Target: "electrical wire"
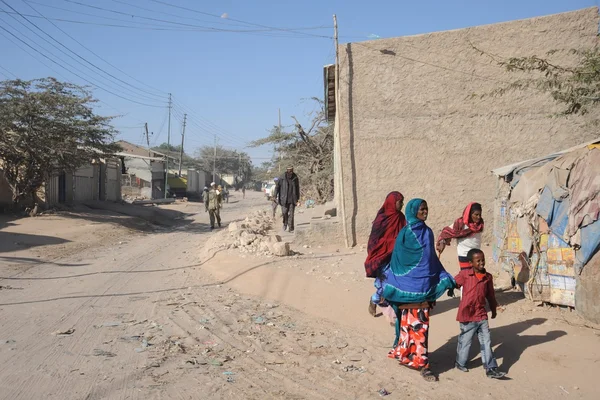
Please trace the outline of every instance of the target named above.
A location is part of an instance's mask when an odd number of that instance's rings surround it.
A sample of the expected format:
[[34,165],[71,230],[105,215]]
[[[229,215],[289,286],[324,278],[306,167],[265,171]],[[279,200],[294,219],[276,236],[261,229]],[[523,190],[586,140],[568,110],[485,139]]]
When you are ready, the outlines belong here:
[[[182,19],[197,21],[199,22],[213,24],[217,24],[229,26],[245,26],[241,24],[233,24],[225,21],[228,19],[224,19],[224,21],[209,21],[187,16],[183,16],[176,14],[166,12],[163,10],[160,11],[143,7],[136,5],[130,3],[122,0],[111,0],[111,1],[131,7],[155,13],[162,15],[166,15]],[[327,29],[331,29],[334,27],[323,26],[319,27],[315,27],[293,28],[296,30],[310,30]]]
[[[143,103],[140,101],[132,99],[108,89],[90,80],[94,78],[79,69],[68,62],[67,62],[35,41],[13,26],[0,18],[7,25],[27,39],[47,52],[62,62],[60,63],[57,62],[12,33],[5,28],[2,29],[14,36],[15,38],[28,46],[62,68],[67,70],[89,84],[123,99],[129,101],[144,105],[155,107],[163,107],[152,104]],[[30,31],[43,40],[51,45],[62,53],[82,64],[82,63],[75,59],[57,46],[39,34],[17,18],[11,14],[11,17]],[[61,64],[64,64],[70,67],[76,71],[69,69]],[[77,73],[77,72],[88,77],[90,79],[87,79]],[[0,0],[0,2],[6,4],[5,0]],[[113,91],[115,89],[109,86]],[[155,101],[154,99],[150,99],[150,101]]]
[[[164,108],[164,106],[161,106],[139,102],[135,100],[130,99],[120,95],[99,85],[95,84],[82,76],[61,64],[56,61],[19,37],[2,25],[0,25],[0,29],[4,31],[17,40],[49,61],[76,76],[92,86],[97,88],[122,99],[138,104],[147,106],[149,107]],[[6,23],[7,22],[0,18],[0,21],[14,29],[11,25]]]
[[[0,69],[4,70],[4,71],[18,79],[18,76],[17,75],[13,73],[9,70],[1,65],[0,64]],[[8,78],[8,75],[3,74],[4,76]]]
[[[28,22],[51,39],[76,57],[92,67],[110,77],[136,90],[164,100],[164,96],[155,94],[151,92],[131,84],[106,71],[90,61],[87,58],[83,57],[59,41],[35,24],[29,20],[3,0],[0,1],[17,13]],[[76,42],[81,45],[78,41],[58,27],[54,23],[49,22],[64,34]],[[29,7],[43,17],[43,14],[39,13],[34,7],[26,3],[28,7]],[[151,101],[157,101],[155,99],[142,95],[140,95]],[[88,69],[92,69],[88,67]]]
[[[243,33],[258,32],[281,31],[281,29],[275,29],[268,27],[263,27],[266,29],[244,30],[236,30],[203,26],[162,19],[142,16],[115,10],[82,3],[74,0],[63,0],[63,1],[81,6],[119,15],[124,15],[133,18],[137,18],[150,21],[188,27],[189,28],[203,29],[216,32],[236,32]],[[285,31],[299,34],[303,34],[311,36],[319,36],[317,35],[313,35],[302,32],[290,30],[285,30]],[[323,29],[319,27],[316,29]]]
[[[296,33],[302,35],[322,38],[333,39],[333,36],[327,36],[298,31],[297,29],[287,28],[281,28],[264,25],[245,21],[231,18],[227,17],[228,20],[240,23],[251,26],[254,26],[276,31]],[[222,19],[222,16],[201,11],[193,9],[186,7],[176,5],[166,2],[159,0],[149,0],[155,3],[162,4],[171,7],[180,9],[191,12],[209,16],[217,18]],[[71,0],[63,0],[66,1],[73,1]]]

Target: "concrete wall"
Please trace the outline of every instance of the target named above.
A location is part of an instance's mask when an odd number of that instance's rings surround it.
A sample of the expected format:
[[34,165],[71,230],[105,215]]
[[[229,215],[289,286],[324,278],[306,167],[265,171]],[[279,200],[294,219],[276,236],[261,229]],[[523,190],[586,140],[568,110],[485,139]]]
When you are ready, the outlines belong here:
[[561,110],[548,95],[533,90],[513,92],[501,97],[483,96],[519,78],[519,74],[508,74],[487,56],[481,54],[470,45],[500,57],[544,55],[551,50],[565,50],[552,56],[555,62],[568,66],[575,61],[568,51],[573,48],[588,48],[598,44],[598,8],[592,8],[579,11],[532,19],[452,31],[350,44],[340,46],[339,129],[341,144],[339,174],[335,185],[344,184],[338,203],[345,203],[341,215],[346,223],[346,236],[351,244],[367,242],[371,224],[388,191],[399,190],[408,198],[424,197],[430,205],[429,224],[437,235],[441,228],[459,216],[469,201],[480,201],[484,206],[484,217],[488,219],[487,238],[491,237],[495,180],[488,171],[496,167],[561,150],[598,136],[581,126],[584,121],[581,117],[549,118],[551,113]]

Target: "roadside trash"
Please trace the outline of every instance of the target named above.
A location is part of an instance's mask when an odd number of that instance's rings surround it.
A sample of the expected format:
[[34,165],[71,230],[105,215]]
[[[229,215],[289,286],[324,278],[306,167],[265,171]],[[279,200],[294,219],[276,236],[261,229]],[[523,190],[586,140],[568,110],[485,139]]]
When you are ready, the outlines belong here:
[[392,393],[388,392],[385,388],[383,388],[379,390],[378,393],[381,397],[384,397],[389,395]]
[[110,327],[116,327],[121,325],[121,322],[106,322],[100,325],[96,325],[94,326],[95,328]]
[[23,290],[23,288],[16,288],[11,286],[3,285],[5,286],[0,285],[0,290],[12,290],[16,289]]
[[16,341],[11,339],[7,339],[9,340],[0,340],[0,343],[5,344],[9,344],[16,343]]
[[350,372],[357,371],[361,373],[367,372],[365,371],[367,370],[363,367],[357,367],[353,365],[349,365],[345,367],[344,366],[342,370],[345,372]]
[[341,361],[337,359],[333,361],[332,364],[341,364]]
[[217,366],[222,366],[223,364],[223,363],[217,360],[210,360],[210,365]]
[[153,368],[157,368],[160,367],[160,363],[156,362],[154,362],[150,364],[149,367]]
[[257,324],[264,324],[265,322],[265,318],[261,316],[259,316],[254,318],[254,322]]
[[105,351],[101,349],[94,349],[93,352],[94,352],[93,355],[95,356],[114,357],[116,356],[116,354],[111,352]]
[[199,365],[206,365],[207,363],[207,361],[203,358],[197,359],[199,358],[192,358],[190,359],[185,361],[186,366],[188,364],[196,366]]
[[228,371],[224,371],[223,374],[223,375],[227,375],[232,376],[230,375],[235,375],[235,373],[233,372]]
[[75,329],[73,328],[71,328],[64,331],[58,331],[54,332],[54,335],[59,336],[67,336],[72,335],[75,331]]
[[232,376],[228,376],[226,380],[229,383],[234,383],[235,381],[233,377]]
[[203,318],[199,320],[199,323],[204,324],[206,324],[210,322],[210,320],[206,318]]
[[136,341],[140,341],[142,338],[142,336],[124,336],[119,339],[122,341],[131,342]]
[[315,204],[315,201],[313,200],[307,200],[305,203],[305,207],[308,208],[314,208]]

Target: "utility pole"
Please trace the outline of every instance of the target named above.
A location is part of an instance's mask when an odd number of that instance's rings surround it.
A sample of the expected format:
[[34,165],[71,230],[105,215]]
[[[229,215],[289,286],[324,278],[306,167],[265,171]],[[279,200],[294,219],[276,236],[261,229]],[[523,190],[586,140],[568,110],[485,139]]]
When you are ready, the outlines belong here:
[[186,124],[187,114],[184,114],[183,126],[182,137],[180,153],[179,166],[179,175],[181,178],[182,170],[182,159],[184,151],[184,140]]
[[[279,107],[278,112],[278,129],[280,136],[281,134],[281,111]],[[282,152],[278,151],[278,156],[279,160],[278,165],[279,163],[279,173],[281,173],[281,153]]]
[[334,44],[336,57],[335,60],[335,79],[334,83],[336,112],[334,134],[334,185],[339,186],[339,189],[334,186],[334,193],[338,194],[339,199],[335,199],[336,203],[336,206],[340,208],[340,213],[346,248],[350,248],[350,241],[348,237],[348,230],[345,211],[345,206],[342,165],[341,158],[341,144],[339,130],[339,88],[340,66],[339,52],[338,29],[338,24],[337,17],[334,13],[333,17],[334,29]]
[[148,155],[150,158],[151,154],[149,138],[148,125],[148,124],[146,121],[145,126],[145,130],[147,142],[148,150]]
[[214,146],[213,165],[213,182],[216,182],[216,166],[217,148],[217,137],[215,133],[214,138]]
[[171,120],[172,100],[172,96],[170,92],[169,94],[168,111],[168,133],[167,150],[166,160],[165,183],[165,189],[164,194],[166,200],[167,197],[168,178],[169,170],[169,158],[170,144],[171,124]]

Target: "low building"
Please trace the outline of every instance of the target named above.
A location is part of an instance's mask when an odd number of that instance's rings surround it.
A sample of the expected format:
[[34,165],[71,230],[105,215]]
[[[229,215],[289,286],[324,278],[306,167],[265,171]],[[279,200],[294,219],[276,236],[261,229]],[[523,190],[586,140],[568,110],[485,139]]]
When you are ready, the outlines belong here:
[[493,249],[493,260],[510,274],[514,281],[531,300],[572,307],[589,320],[600,323],[600,213],[600,138],[593,141],[539,158],[512,164],[492,171],[497,178],[497,195],[495,203]]
[[166,162],[164,158],[160,157],[152,157],[123,152],[116,153],[121,159],[124,166],[121,181],[121,189],[124,197],[143,199],[156,199],[165,197],[165,174]]
[[72,172],[65,172],[57,174],[50,178],[44,185],[45,202],[47,206],[54,206],[60,204],[70,204],[96,200],[107,201],[121,201],[121,180],[122,164],[119,158],[113,157],[111,158],[100,158],[93,160],[88,164],[84,165]]
[[[472,201],[482,203],[484,215],[491,215],[495,189],[488,172],[496,166],[531,158],[540,153],[551,153],[595,138],[595,133],[582,127],[592,116],[548,117],[564,110],[549,94],[534,90],[509,91],[500,97],[491,94],[526,76],[517,72],[509,72],[494,59],[550,55],[551,61],[570,67],[578,60],[572,49],[592,49],[599,45],[598,30],[599,22],[598,7],[553,15],[455,30],[353,43],[339,44],[338,77],[330,65],[324,68],[324,85],[328,119],[335,118],[334,177],[335,199],[346,245],[367,243],[373,220],[386,195],[397,189],[408,199],[416,197],[427,199],[430,211],[428,223],[436,233],[449,223]],[[483,236],[488,240],[491,232],[486,231]]]

